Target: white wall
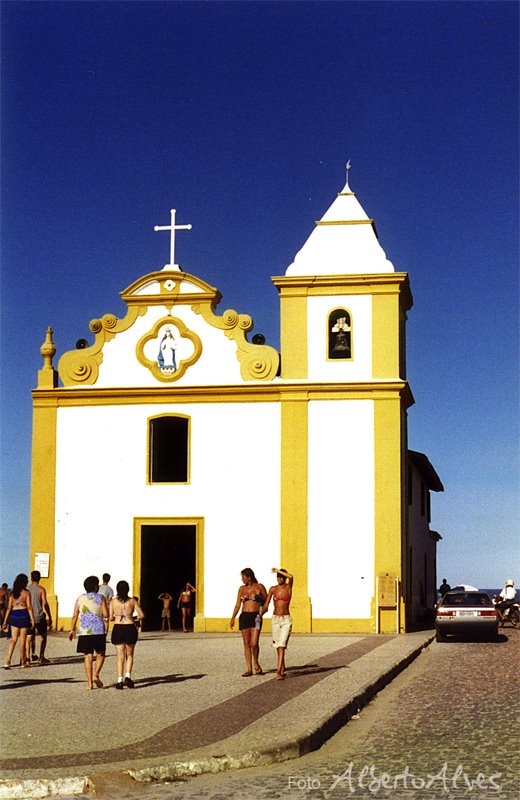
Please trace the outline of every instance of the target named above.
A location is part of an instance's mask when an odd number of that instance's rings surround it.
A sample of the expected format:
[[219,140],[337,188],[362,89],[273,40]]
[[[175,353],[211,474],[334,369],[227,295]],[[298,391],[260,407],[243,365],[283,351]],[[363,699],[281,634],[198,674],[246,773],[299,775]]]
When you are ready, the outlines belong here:
[[[69,616],[87,575],[109,571],[113,583],[123,578],[132,583],[133,547],[133,518],[138,517],[205,517],[205,616],[230,616],[240,580],[239,571],[246,566],[253,567],[259,579],[268,581],[271,566],[279,559],[280,507],[279,474],[280,409],[278,403],[215,403],[67,407],[58,409],[56,524],[56,592],[59,598],[61,615]],[[184,486],[147,486],[147,418],[162,413],[181,413],[191,416],[191,484]]]
[[373,402],[369,400],[347,400],[343,401],[314,401],[309,404],[309,588],[314,618],[370,618],[370,606],[374,584],[374,431]]

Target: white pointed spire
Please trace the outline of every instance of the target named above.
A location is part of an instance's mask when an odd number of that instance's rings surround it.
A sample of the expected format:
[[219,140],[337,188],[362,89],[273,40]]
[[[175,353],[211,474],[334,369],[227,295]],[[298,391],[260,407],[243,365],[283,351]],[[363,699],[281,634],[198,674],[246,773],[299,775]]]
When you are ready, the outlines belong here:
[[286,275],[307,275],[370,274],[394,272],[394,268],[379,243],[373,222],[368,216],[349,187],[350,159],[346,165],[346,184],[320,220],[315,223],[316,227],[295,257],[294,262],[287,268]]

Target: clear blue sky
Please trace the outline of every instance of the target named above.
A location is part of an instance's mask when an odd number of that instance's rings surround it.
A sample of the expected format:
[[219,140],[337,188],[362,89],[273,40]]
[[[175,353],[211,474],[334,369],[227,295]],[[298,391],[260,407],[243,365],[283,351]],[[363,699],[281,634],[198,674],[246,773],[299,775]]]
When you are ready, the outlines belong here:
[[250,314],[269,344],[279,344],[278,295],[269,277],[282,274],[344,182],[344,161],[352,160],[351,186],[367,213],[375,219],[381,244],[397,270],[409,272],[415,302],[408,323],[408,376],[416,401],[409,414],[409,445],[429,456],[445,486],[445,493],[432,496],[432,526],[444,536],[439,546],[439,575],[485,587],[501,586],[505,577],[519,578],[518,209],[518,4],[514,2],[424,2],[2,2],[2,466],[2,581],[28,569],[31,433],[31,389],[36,385],[46,327],[52,325],[59,355],[90,335],[89,320],[109,312],[125,314],[118,293],[143,274],[162,267],[168,261],[168,235],[152,228],[169,222],[169,208],[176,207],[178,223],[192,222],[193,231],[178,235],[177,256],[183,268],[221,289],[222,306]]

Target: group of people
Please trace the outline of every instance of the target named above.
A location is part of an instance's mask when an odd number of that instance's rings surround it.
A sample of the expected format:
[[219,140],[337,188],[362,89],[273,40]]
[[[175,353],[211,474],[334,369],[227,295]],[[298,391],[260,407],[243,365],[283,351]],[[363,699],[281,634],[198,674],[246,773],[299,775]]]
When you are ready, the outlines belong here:
[[[31,582],[26,574],[19,574],[13,584],[12,591],[9,595],[6,585],[2,586],[2,621],[1,628],[2,632],[8,630],[10,638],[7,657],[4,669],[10,669],[13,655],[18,642],[20,655],[20,667],[25,668],[30,667],[32,662],[38,662],[39,666],[50,662],[44,656],[47,640],[47,632],[52,629],[52,619],[45,588],[40,585],[41,573],[35,569],[31,574]],[[36,656],[36,635],[40,637],[40,653]]]
[[[104,573],[101,585],[97,576],[88,576],[84,582],[84,591],[75,602],[69,635],[71,641],[77,638],[77,652],[83,655],[88,689],[102,688],[101,672],[105,660],[107,635],[112,621],[111,641],[116,650],[117,689],[134,688],[132,673],[139,626],[144,615],[137,598],[131,596],[128,581],[118,581],[115,594],[109,583],[111,575]],[[263,584],[258,582],[252,569],[246,568],[241,571],[241,583],[229,625],[232,630],[240,610],[239,629],[242,635],[246,668],[243,677],[264,674],[259,662],[259,641],[263,618],[272,600],[274,605],[272,620],[272,640],[277,652],[277,681],[285,678],[285,653],[292,628],[290,609],[294,576],[282,568],[272,568],[278,582],[267,591]],[[30,583],[27,575],[21,574],[15,579],[11,593],[6,593],[5,613],[2,620],[2,631],[9,627],[11,635],[5,669],[10,669],[14,651],[18,642],[20,651],[20,666],[25,668],[31,665],[31,658],[41,664],[49,663],[44,655],[48,631],[52,629],[52,618],[45,589],[40,584],[41,574],[33,570]],[[179,595],[177,606],[183,612],[183,631],[189,630],[193,585],[187,582]],[[168,593],[163,593],[158,597],[163,603],[163,629],[166,620],[170,631],[169,611],[172,598]],[[41,636],[40,655],[35,654],[35,635]]]
[[290,604],[292,597],[293,575],[281,568],[272,568],[272,572],[276,573],[277,583],[267,591],[264,585],[258,582],[252,569],[244,568],[241,572],[242,585],[238,589],[237,598],[230,622],[230,628],[233,629],[237,615],[241,609],[239,617],[239,629],[242,635],[246,668],[243,677],[264,674],[259,662],[259,640],[262,627],[262,619],[273,599],[274,608],[271,622],[273,646],[277,649],[277,667],[276,680],[285,680],[285,654],[292,628],[292,619],[290,613]]
[[135,646],[137,642],[138,634],[136,620],[140,623],[144,614],[136,598],[130,596],[128,581],[122,580],[116,584],[116,594],[108,585],[111,576],[104,573],[101,587],[96,576],[88,576],[84,582],[85,593],[79,596],[75,603],[69,635],[71,641],[76,638],[76,630],[79,624],[77,640],[77,652],[83,654],[88,689],[103,687],[100,675],[105,660],[107,635],[110,621],[114,623],[110,640],[116,649],[117,690],[135,687],[131,676],[133,667]]

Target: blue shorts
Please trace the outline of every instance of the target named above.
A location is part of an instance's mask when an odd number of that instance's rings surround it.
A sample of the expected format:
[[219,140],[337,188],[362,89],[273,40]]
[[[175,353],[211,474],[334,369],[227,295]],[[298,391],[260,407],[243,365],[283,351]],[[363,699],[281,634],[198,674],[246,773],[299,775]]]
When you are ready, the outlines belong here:
[[9,615],[8,623],[11,627],[24,628],[30,628],[32,627],[30,618],[27,609],[12,609]]

